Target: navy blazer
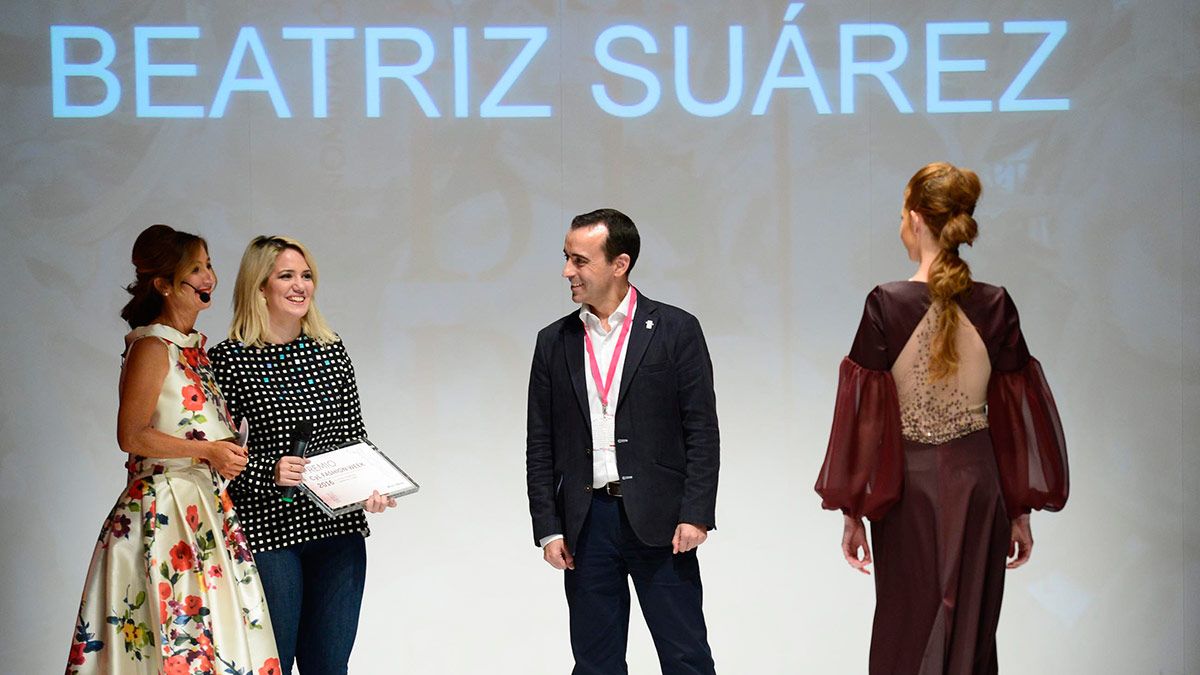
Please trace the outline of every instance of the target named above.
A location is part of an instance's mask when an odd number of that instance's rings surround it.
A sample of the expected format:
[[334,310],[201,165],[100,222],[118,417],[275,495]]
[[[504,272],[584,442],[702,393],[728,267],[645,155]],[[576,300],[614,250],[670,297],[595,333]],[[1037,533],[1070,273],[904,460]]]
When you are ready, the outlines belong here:
[[[670,545],[677,525],[683,522],[714,529],[719,462],[719,437],[711,360],[698,320],[686,311],[639,295],[627,344],[615,416],[616,455],[626,513],[636,536],[647,545]],[[527,432],[527,485],[535,543],[552,534],[563,534],[571,552],[590,508],[593,477],[592,444],[584,354],[584,327],[577,311],[543,328],[537,337],[529,384]]]

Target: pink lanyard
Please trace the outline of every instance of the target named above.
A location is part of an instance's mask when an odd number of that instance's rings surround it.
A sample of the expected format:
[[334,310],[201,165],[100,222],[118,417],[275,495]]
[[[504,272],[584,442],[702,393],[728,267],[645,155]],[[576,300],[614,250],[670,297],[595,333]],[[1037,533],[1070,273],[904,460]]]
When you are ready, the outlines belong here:
[[629,307],[624,318],[621,331],[611,360],[608,369],[607,382],[602,378],[586,322],[584,322],[584,331],[586,350],[588,354],[592,376],[596,386],[602,406],[602,413],[607,414],[608,397],[614,378],[616,369],[621,357],[623,347],[626,341],[630,329],[637,298],[636,288],[630,286],[630,298]]

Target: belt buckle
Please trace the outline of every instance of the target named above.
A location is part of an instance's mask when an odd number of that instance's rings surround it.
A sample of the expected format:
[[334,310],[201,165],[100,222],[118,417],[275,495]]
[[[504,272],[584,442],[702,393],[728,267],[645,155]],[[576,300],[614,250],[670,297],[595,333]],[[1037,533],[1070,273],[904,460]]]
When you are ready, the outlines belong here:
[[605,486],[605,491],[609,496],[618,498],[622,497],[621,490],[621,483],[618,481],[607,482]]

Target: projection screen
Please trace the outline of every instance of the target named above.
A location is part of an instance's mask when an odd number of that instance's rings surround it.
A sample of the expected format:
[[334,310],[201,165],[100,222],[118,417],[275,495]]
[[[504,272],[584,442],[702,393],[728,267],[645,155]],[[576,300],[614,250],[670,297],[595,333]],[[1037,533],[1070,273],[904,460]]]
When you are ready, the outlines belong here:
[[[941,159],[975,169],[983,180],[979,241],[964,254],[978,279],[1006,286],[1020,308],[1025,333],[1057,396],[1072,462],[1072,498],[1063,513],[1033,515],[1034,560],[1009,575],[998,640],[1001,667],[1009,673],[1200,673],[1198,399],[1200,6],[1184,0],[1144,2],[1077,0],[766,2],[512,1],[6,2],[0,40],[0,289],[0,509],[1,670],[54,673],[65,661],[91,548],[126,475],[114,430],[130,249],[138,231],[157,221],[206,236],[220,283],[198,326],[215,344],[228,330],[238,256],[254,234],[290,234],[309,245],[323,274],[317,300],[355,361],[369,435],[423,486],[388,513],[372,517],[366,591],[352,673],[563,673],[571,664],[562,580],[532,545],[524,481],[525,395],[536,330],[574,309],[561,271],[563,238],[572,215],[609,205],[630,214],[642,232],[642,254],[632,280],[648,296],[686,308],[701,320],[712,352],[723,443],[717,529],[701,548],[707,622],[718,671],[729,673],[864,673],[874,599],[872,580],[851,571],[840,556],[841,517],[821,510],[812,488],[829,433],[838,364],[849,348],[868,290],[913,273],[897,237],[902,186],[920,165]],[[635,608],[628,651],[631,672],[658,672],[653,645]]]

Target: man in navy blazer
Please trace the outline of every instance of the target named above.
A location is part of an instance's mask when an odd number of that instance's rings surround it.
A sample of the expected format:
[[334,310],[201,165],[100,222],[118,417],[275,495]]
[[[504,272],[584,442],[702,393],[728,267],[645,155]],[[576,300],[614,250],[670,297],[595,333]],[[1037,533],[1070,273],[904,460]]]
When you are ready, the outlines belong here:
[[719,463],[719,439],[711,361],[698,320],[684,310],[642,296],[628,281],[641,245],[633,220],[611,208],[576,216],[565,239],[563,273],[581,309],[550,324],[538,334],[529,383],[527,435],[527,482],[534,537],[549,565],[564,571],[576,675],[624,673],[630,602],[628,580],[631,576],[664,673],[715,673],[702,610],[702,590],[696,550],[714,527]]

